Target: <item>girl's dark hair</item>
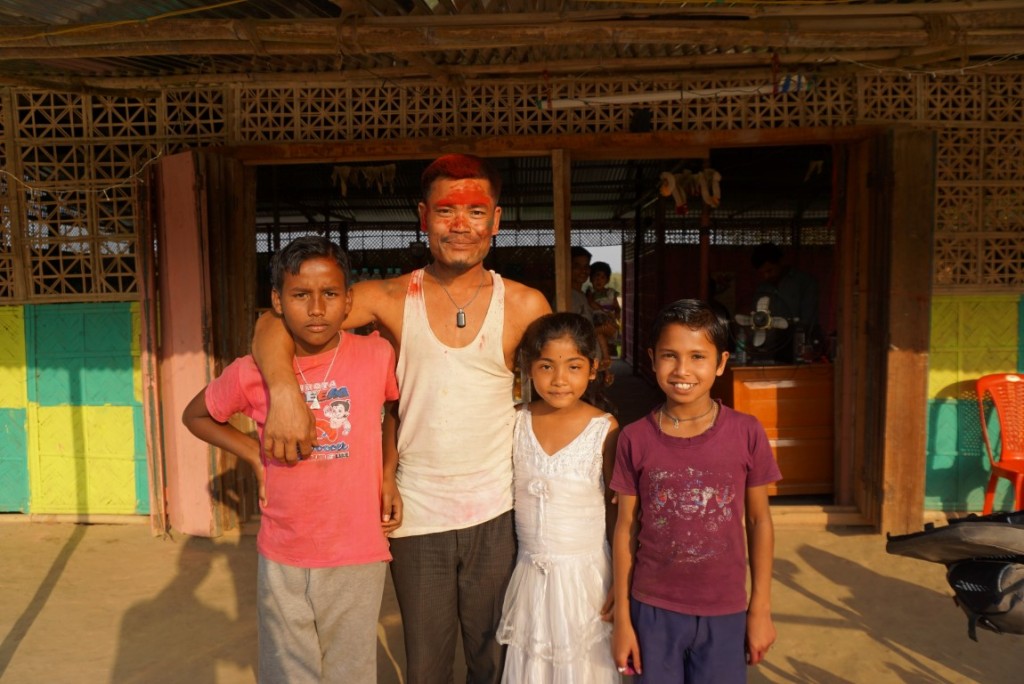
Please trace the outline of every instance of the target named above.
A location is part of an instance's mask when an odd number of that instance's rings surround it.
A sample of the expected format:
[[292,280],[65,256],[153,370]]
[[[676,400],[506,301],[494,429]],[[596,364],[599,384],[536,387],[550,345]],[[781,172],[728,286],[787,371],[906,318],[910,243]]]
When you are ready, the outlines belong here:
[[325,258],[333,260],[343,272],[346,288],[351,287],[350,267],[347,255],[340,247],[325,237],[316,235],[297,238],[281,249],[274,255],[271,261],[271,281],[273,289],[280,292],[283,287],[284,274],[296,275],[300,271],[302,264],[308,260],[318,258]]
[[[596,333],[592,323],[588,318],[575,313],[559,312],[545,315],[533,321],[526,330],[519,347],[520,366],[526,371],[540,357],[544,346],[552,340],[568,337],[576,346],[580,354],[589,360],[592,365],[596,364],[600,350]],[[590,382],[586,393],[583,398],[586,402],[610,413],[614,413],[614,409],[610,402],[603,396],[602,383],[599,379]]]
[[655,348],[665,327],[671,324],[680,324],[696,331],[704,331],[715,347],[720,360],[722,352],[728,351],[730,330],[728,321],[711,305],[701,300],[691,299],[681,299],[663,308],[657,315],[651,328],[648,343],[651,349]]

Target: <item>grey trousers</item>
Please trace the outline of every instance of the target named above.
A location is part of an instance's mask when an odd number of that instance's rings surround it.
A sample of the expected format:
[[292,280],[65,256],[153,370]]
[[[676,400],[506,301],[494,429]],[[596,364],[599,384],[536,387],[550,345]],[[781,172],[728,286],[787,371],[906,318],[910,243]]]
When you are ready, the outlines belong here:
[[447,684],[452,681],[457,631],[460,625],[467,670],[467,681],[473,684],[499,684],[503,670],[505,647],[495,640],[506,589],[515,563],[516,549],[512,511],[467,529],[391,539],[392,576],[401,612],[406,650],[408,684]]
[[386,563],[380,562],[348,566],[306,569],[279,564],[259,556],[257,594],[259,651],[258,662],[260,684],[364,684],[377,681],[377,626],[386,574]]

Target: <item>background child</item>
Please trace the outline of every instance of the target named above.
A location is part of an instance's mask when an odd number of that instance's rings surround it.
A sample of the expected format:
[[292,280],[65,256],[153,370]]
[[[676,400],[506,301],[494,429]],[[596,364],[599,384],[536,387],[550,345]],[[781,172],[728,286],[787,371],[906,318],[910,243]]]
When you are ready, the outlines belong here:
[[[764,430],[755,418],[721,405],[708,395],[717,376],[723,373],[727,359],[728,325],[705,302],[680,300],[662,310],[654,321],[649,352],[659,387],[665,394],[665,403],[647,416],[625,427],[619,440],[611,488],[618,493],[618,516],[613,539],[614,569],[614,658],[621,672],[631,667],[640,673],[636,681],[731,684],[746,681],[746,663],[759,663],[777,636],[769,610],[774,537],[766,485],[781,479]],[[749,605],[745,593],[747,547],[752,581]]]
[[238,358],[194,398],[184,412],[183,422],[197,437],[238,455],[252,466],[259,480],[262,516],[258,539],[259,682],[368,682],[376,680],[376,630],[389,552],[386,535],[401,523],[401,504],[393,481],[397,457],[394,422],[389,410],[382,424],[381,411],[398,397],[392,346],[377,336],[363,337],[339,331],[351,305],[348,261],[343,251],[323,237],[299,237],[277,253],[272,262],[272,305],[295,339],[294,370],[308,404],[322,429],[310,458],[289,466],[261,459],[260,442],[225,422],[237,412],[253,418],[261,435],[268,406],[268,390],[251,356]]
[[610,334],[606,335],[611,358],[618,356],[618,339],[620,327],[621,308],[619,302],[619,292],[610,286],[611,268],[608,263],[599,261],[591,264],[589,278],[591,288],[588,292],[588,300],[591,307],[594,311],[593,322],[599,335],[604,327]]
[[610,562],[605,525],[606,479],[614,452],[617,423],[611,415],[584,400],[597,369],[597,341],[591,322],[576,313],[556,313],[539,318],[527,328],[521,347],[521,364],[528,369],[536,399],[517,413],[514,434],[515,521],[519,548],[516,565],[506,594],[498,639],[508,647],[502,682],[544,684],[559,682],[584,682],[591,684],[621,681],[610,654],[610,627],[600,616],[610,584]]

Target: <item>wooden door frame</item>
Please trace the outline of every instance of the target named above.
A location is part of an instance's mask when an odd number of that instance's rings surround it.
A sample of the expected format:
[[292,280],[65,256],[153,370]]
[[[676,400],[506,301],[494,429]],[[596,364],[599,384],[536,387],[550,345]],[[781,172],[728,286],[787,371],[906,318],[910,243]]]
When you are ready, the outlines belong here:
[[151,492],[151,525],[155,532],[177,531],[200,536],[216,536],[238,527],[255,510],[251,472],[238,468],[238,459],[195,438],[181,423],[182,411],[195,394],[223,369],[225,363],[248,351],[255,311],[255,295],[248,286],[255,272],[255,251],[236,248],[254,241],[254,196],[245,194],[255,188],[254,171],[228,157],[196,149],[162,158],[153,168],[147,206],[146,244],[160,240],[158,254],[148,253],[144,265],[142,312],[142,368]]

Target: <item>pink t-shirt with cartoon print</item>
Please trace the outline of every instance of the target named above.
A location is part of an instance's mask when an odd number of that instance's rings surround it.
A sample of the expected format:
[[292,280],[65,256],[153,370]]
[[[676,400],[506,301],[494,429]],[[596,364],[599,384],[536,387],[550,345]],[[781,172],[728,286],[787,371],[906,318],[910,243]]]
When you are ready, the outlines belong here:
[[[381,418],[384,402],[398,399],[393,347],[377,335],[366,336],[344,333],[336,354],[334,349],[312,356],[295,358],[303,371],[295,374],[317,421],[317,442],[311,457],[289,466],[265,458],[267,503],[264,507],[256,546],[264,557],[281,564],[309,568],[362,564],[390,560],[389,546],[380,526],[380,500],[382,476]],[[269,403],[268,389],[251,355],[234,360],[206,389],[206,406],[213,419],[224,422],[237,412],[254,419],[261,437]]]

